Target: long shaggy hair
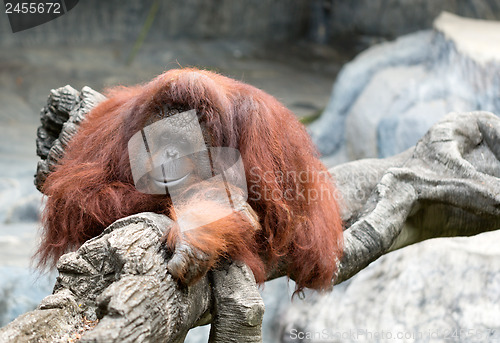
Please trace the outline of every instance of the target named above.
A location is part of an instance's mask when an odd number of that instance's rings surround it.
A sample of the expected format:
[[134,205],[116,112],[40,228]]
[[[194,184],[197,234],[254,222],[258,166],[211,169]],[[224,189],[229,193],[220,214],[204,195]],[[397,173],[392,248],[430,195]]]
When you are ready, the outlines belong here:
[[[125,216],[147,211],[171,215],[171,202],[169,196],[140,193],[134,186],[127,147],[129,139],[146,125],[149,119],[163,108],[182,110],[196,109],[201,125],[210,133],[210,145],[216,147],[231,147],[239,150],[244,164],[248,188],[248,203],[257,214],[261,225],[261,230],[251,229],[248,219],[236,216],[196,229],[184,238],[188,244],[214,256],[209,265],[214,265],[221,256],[243,260],[253,271],[258,282],[264,282],[267,274],[281,261],[286,260],[287,274],[296,281],[298,291],[304,288],[325,289],[330,288],[342,250],[342,224],[332,182],[305,129],[292,113],[273,97],[254,87],[208,71],[193,69],[179,69],[165,72],[146,84],[132,87],[119,87],[107,91],[108,99],[92,110],[68,146],[64,157],[56,169],[48,177],[42,190],[48,197],[43,216],[43,232],[42,241],[37,254],[41,265],[51,265],[64,253],[79,246],[87,240],[100,234],[108,225]],[[166,245],[173,249],[181,236],[178,232],[166,235]],[[191,206],[200,206],[195,200]],[[215,203],[212,210],[217,211]]]

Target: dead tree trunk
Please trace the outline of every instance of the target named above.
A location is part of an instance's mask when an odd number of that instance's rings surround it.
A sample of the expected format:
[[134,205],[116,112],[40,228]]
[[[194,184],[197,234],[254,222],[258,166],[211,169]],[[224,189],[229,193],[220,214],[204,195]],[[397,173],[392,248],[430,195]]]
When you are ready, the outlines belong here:
[[[59,274],[53,294],[44,299],[38,309],[21,316],[0,331],[0,341],[32,342],[43,341],[65,341],[85,326],[85,319],[100,319],[96,327],[82,335],[82,342],[182,342],[189,329],[211,322],[210,342],[262,342],[261,327],[264,308],[251,271],[239,262],[222,264],[191,287],[182,287],[167,273],[166,260],[160,238],[172,224],[169,218],[154,213],[143,213],[118,220],[97,237],[86,242],[78,251],[64,255],[58,263]],[[343,164],[332,169],[343,207],[345,251],[335,283],[348,279],[380,256],[391,251],[429,238],[449,236],[467,236],[500,228],[500,119],[490,113],[476,112],[465,114],[451,114],[432,128],[415,147],[399,155],[384,160],[372,159]],[[39,164],[35,183],[40,190],[46,176],[64,153],[64,148],[86,113],[104,97],[86,87],[80,93],[67,86],[51,92],[48,105],[42,112],[42,126],[38,132],[37,148],[42,160]],[[283,276],[281,269],[269,274],[269,279]]]

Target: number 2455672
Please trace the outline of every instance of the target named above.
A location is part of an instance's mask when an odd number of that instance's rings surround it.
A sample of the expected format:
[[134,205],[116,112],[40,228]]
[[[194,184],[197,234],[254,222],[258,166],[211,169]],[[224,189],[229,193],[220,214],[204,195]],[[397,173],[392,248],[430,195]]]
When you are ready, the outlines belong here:
[[41,14],[46,13],[53,14],[57,14],[61,13],[61,4],[56,2],[29,3],[17,3],[15,4],[6,2],[6,14],[16,13],[29,14],[27,13],[34,14]]

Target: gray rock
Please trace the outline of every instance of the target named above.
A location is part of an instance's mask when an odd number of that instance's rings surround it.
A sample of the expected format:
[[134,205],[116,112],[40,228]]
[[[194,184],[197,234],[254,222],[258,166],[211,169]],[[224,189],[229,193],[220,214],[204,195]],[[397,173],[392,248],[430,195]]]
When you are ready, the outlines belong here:
[[[461,99],[454,98],[450,99],[437,99],[415,104],[398,115],[392,114],[381,119],[376,129],[377,135],[372,142],[374,141],[378,142],[378,151],[370,152],[370,155],[358,154],[358,156],[381,156],[385,157],[394,155],[411,147],[426,133],[428,129],[442,118],[443,114],[454,110],[449,105],[455,104],[457,111],[461,111],[465,107],[460,107]],[[361,148],[359,143],[356,148]],[[352,153],[351,156],[356,156]]]
[[52,288],[54,284],[55,277],[55,273],[41,275],[27,268],[0,266],[0,327],[5,325],[20,315],[28,311],[35,309],[43,298],[52,292]]
[[11,178],[0,178],[0,222],[4,222],[6,218],[6,213],[11,204],[13,199],[19,198],[21,191],[21,186],[18,180]]
[[24,222],[26,223],[4,224],[0,224],[0,267],[7,266],[27,268],[31,263],[31,257],[37,248],[38,240],[36,234],[39,227],[39,223],[31,222]]
[[[5,177],[4,178],[0,177],[0,223],[33,222],[37,221],[40,215],[42,207],[42,196],[35,188],[32,184],[27,183],[28,180],[31,181],[33,177],[21,177],[17,178]],[[28,173],[33,174],[32,170],[28,171]],[[17,165],[17,169],[21,170],[21,168]]]
[[5,223],[31,222],[37,222],[40,217],[42,206],[42,197],[41,193],[33,193],[29,195],[20,199],[13,204],[9,209],[6,214]]
[[[427,73],[421,65],[407,67],[389,67],[375,74],[364,89],[363,93],[353,105],[346,120],[346,138],[355,137],[355,139],[347,139],[346,144],[349,156],[353,159],[358,159],[364,156],[378,156],[377,145],[372,143],[377,141],[377,133],[376,128],[379,122],[388,115],[379,109],[390,109],[398,99],[398,94],[403,89],[412,89]],[[421,134],[417,137],[419,138],[424,134]]]
[[6,92],[2,91],[0,94],[0,102],[2,105],[0,108],[0,120],[3,124],[8,123],[24,121],[28,121],[30,116],[31,109],[25,101],[23,100],[19,94],[13,94],[10,92]]
[[469,238],[442,238],[431,240],[385,255],[350,280],[334,287],[333,293],[323,295],[310,293],[304,301],[295,301],[280,319],[281,342],[291,342],[302,333],[313,338],[302,340],[308,342],[324,342],[327,337],[329,342],[389,341],[393,340],[415,342],[442,341],[471,341],[492,342],[500,339],[500,268],[498,263],[500,252],[498,245],[500,232],[490,232]]
[[279,323],[280,325],[280,319],[292,303],[291,297],[295,288],[295,284],[293,280],[289,280],[285,277],[282,277],[265,283],[264,287],[261,292],[261,295],[264,301],[266,308],[264,316],[262,331],[263,337],[263,342],[279,342],[280,336]]
[[420,64],[429,59],[430,52],[428,47],[431,43],[433,37],[431,32],[425,31],[402,37],[394,41],[381,44],[373,47],[360,54],[351,62],[345,65],[339,74],[335,82],[330,100],[322,116],[310,126],[310,132],[321,153],[326,156],[334,153],[345,143],[345,121],[352,107],[374,75],[385,68],[399,66],[410,66]]
[[345,145],[349,159],[372,157],[387,157],[403,151],[415,144],[429,128],[447,113],[482,110],[500,113],[500,49],[496,43],[500,40],[500,23],[466,19],[443,13],[435,22],[435,30],[408,35],[395,41],[370,48],[344,67],[336,81],[330,101],[321,118],[310,126],[311,133],[322,154],[328,157]]
[[209,335],[210,331],[210,325],[206,325],[198,327],[197,327],[189,331],[184,341],[184,343],[204,343],[208,342]]

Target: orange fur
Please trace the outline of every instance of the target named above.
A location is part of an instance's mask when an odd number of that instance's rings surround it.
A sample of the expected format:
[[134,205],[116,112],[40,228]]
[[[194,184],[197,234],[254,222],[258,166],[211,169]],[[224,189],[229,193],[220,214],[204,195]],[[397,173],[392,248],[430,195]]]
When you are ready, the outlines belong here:
[[[181,233],[177,224],[165,235],[164,240],[170,251],[175,251],[179,244],[185,244],[190,248],[188,253],[195,253],[201,256],[193,259],[199,264],[203,264],[200,269],[205,270],[212,269],[221,258],[230,258],[243,261],[251,268],[256,279],[260,282],[266,281],[265,266],[258,253],[258,248],[255,238],[259,228],[255,226],[256,217],[251,218],[252,214],[255,215],[251,209],[244,212],[245,208],[239,208],[231,214],[220,219],[210,220],[212,218],[219,218],[221,213],[225,214],[228,210],[225,205],[211,200],[210,193],[219,192],[224,188],[214,188],[208,182],[204,182],[202,186],[196,185],[200,190],[186,200],[184,204],[177,204],[171,215],[175,221],[186,213],[210,223],[198,228],[186,231]],[[169,263],[169,271],[183,282],[188,266],[180,262],[173,265]],[[198,274],[191,282],[196,281],[203,274]]]

